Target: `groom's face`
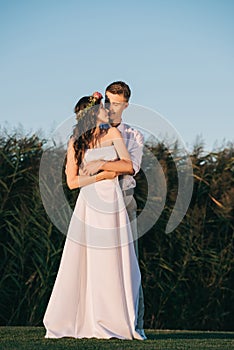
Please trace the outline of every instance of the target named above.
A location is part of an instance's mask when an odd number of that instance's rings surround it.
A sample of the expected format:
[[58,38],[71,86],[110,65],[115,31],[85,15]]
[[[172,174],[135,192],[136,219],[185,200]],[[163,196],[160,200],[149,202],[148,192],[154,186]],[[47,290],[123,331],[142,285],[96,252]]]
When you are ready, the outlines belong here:
[[110,123],[114,126],[117,124],[121,123],[123,110],[127,108],[128,107],[128,103],[125,98],[123,94],[119,95],[117,94],[113,94],[108,91],[107,90],[105,97],[105,106],[108,110],[109,108],[109,117]]

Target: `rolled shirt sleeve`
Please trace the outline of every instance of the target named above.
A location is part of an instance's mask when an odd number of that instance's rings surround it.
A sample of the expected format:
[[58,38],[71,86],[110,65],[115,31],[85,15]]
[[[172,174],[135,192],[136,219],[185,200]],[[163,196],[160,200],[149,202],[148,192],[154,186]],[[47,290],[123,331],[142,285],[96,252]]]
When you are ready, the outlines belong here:
[[[121,133],[127,147],[127,149],[129,153],[133,164],[134,174],[135,175],[138,173],[141,167],[141,163],[142,159],[144,143],[144,138],[142,134],[139,130],[134,129],[130,126],[124,123],[121,123],[118,127],[118,128]],[[134,177],[130,175],[124,175],[123,178],[123,182],[122,187],[124,190],[135,187],[136,183]]]

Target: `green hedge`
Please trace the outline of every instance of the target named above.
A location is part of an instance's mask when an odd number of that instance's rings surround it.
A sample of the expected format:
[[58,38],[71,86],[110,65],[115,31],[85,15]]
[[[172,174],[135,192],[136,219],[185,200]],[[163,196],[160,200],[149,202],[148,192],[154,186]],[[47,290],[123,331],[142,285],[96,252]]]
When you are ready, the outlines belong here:
[[[177,192],[177,175],[172,155],[163,143],[147,145],[145,152],[149,151],[156,156],[161,165],[167,180],[167,195],[165,207],[156,224],[139,240],[140,254],[140,263],[145,299],[145,328],[219,330],[234,330],[231,320],[234,304],[232,286],[233,277],[234,179],[234,150],[232,144],[216,153],[204,155],[201,148],[197,147],[191,155],[194,175],[194,191],[188,212],[179,226],[171,234],[165,234],[165,228],[174,205]],[[0,325],[41,325],[45,310],[57,272],[65,238],[51,222],[44,210],[39,190],[38,173],[45,140],[35,135],[20,137],[16,135],[1,135],[0,140],[0,258]],[[141,170],[137,177],[136,197],[140,213],[144,206],[148,191],[145,175]],[[65,194],[73,206],[79,191],[68,191],[63,178]],[[154,184],[160,187],[160,180]]]

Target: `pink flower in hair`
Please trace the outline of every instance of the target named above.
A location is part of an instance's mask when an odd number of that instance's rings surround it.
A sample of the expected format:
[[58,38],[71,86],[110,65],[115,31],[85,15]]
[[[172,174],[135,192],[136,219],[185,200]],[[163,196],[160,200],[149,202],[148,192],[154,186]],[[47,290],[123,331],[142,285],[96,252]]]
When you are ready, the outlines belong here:
[[95,92],[91,95],[96,99],[98,99],[98,100],[103,98],[102,94],[99,92]]

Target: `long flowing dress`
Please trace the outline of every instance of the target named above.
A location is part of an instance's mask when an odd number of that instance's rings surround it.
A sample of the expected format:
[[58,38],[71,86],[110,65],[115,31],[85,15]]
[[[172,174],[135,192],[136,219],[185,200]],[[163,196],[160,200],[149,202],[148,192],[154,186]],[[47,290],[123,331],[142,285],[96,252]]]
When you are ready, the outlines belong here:
[[[132,240],[130,222],[125,208],[121,189],[118,182],[118,178],[111,180],[105,180],[83,187],[80,191],[70,223],[58,272],[51,296],[43,320],[46,330],[46,338],[72,337],[77,338],[96,338],[143,339],[135,330],[138,305],[138,296],[141,276]],[[102,159],[107,160],[115,160],[117,156],[114,146],[88,149],[85,154],[84,160],[88,162],[94,160]]]

